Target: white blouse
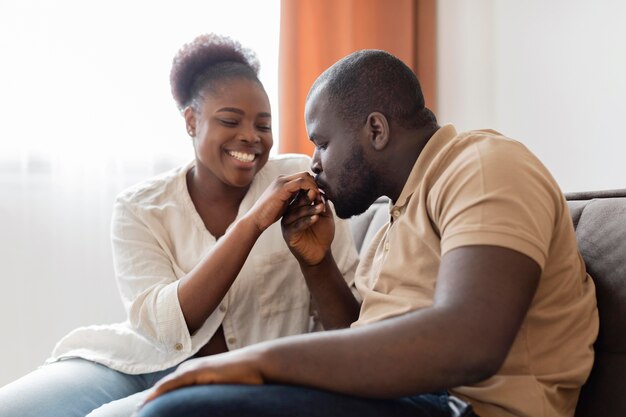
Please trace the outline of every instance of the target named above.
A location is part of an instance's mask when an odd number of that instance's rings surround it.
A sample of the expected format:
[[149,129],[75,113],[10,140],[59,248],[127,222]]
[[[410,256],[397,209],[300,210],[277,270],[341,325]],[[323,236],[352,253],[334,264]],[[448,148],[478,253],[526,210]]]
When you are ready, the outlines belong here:
[[[178,280],[191,270],[215,245],[217,239],[208,232],[191,199],[186,184],[186,175],[193,162],[125,190],[117,198],[112,219],[112,236],[114,263],[118,286],[128,318],[122,323],[81,327],[71,332],[58,343],[47,363],[78,356],[126,373],[139,374],[164,370],[192,356],[207,343],[221,324],[229,350],[275,338],[308,332],[311,327],[311,297],[297,262],[289,250],[282,236],[280,222],[276,222],[263,233],[254,246],[241,271],[219,306],[193,335],[189,333],[177,297]],[[270,159],[262,170],[258,172],[240,205],[237,220],[249,210],[267,187],[279,175],[309,170],[310,159],[303,155],[282,155]],[[354,273],[358,261],[347,222],[336,218],[335,238],[332,245],[333,255],[348,284],[352,286]]]

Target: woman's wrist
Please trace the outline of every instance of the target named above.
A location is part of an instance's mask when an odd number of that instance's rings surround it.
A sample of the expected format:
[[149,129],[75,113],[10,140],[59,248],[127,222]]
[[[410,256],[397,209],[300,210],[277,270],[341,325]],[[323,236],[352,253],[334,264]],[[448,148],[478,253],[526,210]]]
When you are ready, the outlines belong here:
[[247,236],[251,236],[255,241],[263,233],[264,229],[259,225],[256,222],[252,215],[246,214],[236,222],[238,223],[233,227]]

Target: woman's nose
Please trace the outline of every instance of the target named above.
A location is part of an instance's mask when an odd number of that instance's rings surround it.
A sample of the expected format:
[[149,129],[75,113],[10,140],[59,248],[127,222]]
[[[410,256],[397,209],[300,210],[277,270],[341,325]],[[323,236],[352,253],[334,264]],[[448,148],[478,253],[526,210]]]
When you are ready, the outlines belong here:
[[239,135],[239,139],[246,142],[251,143],[258,143],[262,140],[259,134],[254,127],[255,126],[249,126],[251,127],[247,127],[243,128]]

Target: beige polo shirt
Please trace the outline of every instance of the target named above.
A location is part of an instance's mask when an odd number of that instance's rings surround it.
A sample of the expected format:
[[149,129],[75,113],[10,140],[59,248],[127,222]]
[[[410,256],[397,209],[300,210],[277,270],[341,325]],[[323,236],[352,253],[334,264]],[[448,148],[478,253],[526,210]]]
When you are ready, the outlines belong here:
[[452,392],[471,403],[480,417],[558,417],[573,416],[580,388],[588,376],[593,362],[593,346],[598,330],[598,319],[593,282],[587,274],[583,260],[577,248],[576,238],[567,204],[555,181],[537,158],[520,143],[488,130],[457,134],[453,126],[447,125],[438,130],[421,153],[397,201],[390,208],[390,222],[379,231],[361,262],[356,274],[356,285],[363,298],[360,318],[353,326],[364,325],[432,305],[441,256],[454,248],[469,245],[494,245],[513,249],[530,257],[540,265],[542,273],[534,299],[504,364],[495,376],[475,385],[454,388]]

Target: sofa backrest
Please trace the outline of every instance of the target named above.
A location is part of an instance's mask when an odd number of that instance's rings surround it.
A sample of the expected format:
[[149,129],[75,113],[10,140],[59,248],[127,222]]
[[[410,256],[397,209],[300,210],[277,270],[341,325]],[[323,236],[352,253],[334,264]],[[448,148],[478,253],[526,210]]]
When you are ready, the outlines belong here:
[[[566,194],[576,232],[579,248],[596,286],[597,298],[600,321],[600,331],[595,347],[595,362],[589,379],[583,387],[576,412],[576,417],[626,417],[626,190],[616,190]],[[374,235],[388,220],[388,200],[381,199],[376,202],[363,214],[350,219],[352,233],[359,254],[363,253]]]
[[369,207],[368,210],[360,215],[350,218],[350,227],[355,245],[360,257],[361,257],[374,236],[378,231],[389,219],[389,213],[388,209],[389,205],[387,198],[381,198]]
[[602,416],[607,417],[626,417],[626,189],[594,192],[566,194],[576,231],[579,248],[595,284],[600,322],[600,328],[598,338],[595,344],[595,362],[590,376],[582,390],[577,409],[576,417]]

